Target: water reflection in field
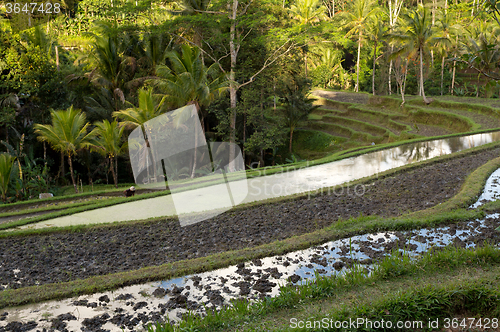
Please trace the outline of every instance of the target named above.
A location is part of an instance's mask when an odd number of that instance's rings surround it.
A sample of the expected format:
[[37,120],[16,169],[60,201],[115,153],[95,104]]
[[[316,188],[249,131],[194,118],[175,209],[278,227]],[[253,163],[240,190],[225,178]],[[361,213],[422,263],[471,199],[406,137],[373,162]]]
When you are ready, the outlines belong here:
[[[334,186],[354,180],[373,175],[405,165],[483,145],[500,140],[500,132],[492,132],[466,136],[449,138],[416,143],[411,143],[358,156],[310,167],[306,167],[291,171],[268,175],[263,174],[259,177],[234,181],[237,187],[238,181],[248,181],[248,194],[242,203],[248,203],[282,196],[286,196]],[[47,227],[102,223],[162,217],[174,217],[176,213],[171,195],[167,195],[84,212],[57,218],[26,226],[22,228],[42,228]],[[189,190],[184,194],[189,196]]]

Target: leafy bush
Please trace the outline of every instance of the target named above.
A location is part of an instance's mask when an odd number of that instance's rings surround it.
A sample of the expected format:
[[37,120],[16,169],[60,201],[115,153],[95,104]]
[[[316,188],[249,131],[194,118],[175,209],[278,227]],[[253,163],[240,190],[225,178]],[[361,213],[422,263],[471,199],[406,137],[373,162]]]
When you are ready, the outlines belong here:
[[14,165],[16,158],[6,153],[2,153],[0,156],[0,190],[2,197],[2,199],[5,203],[7,199],[6,193],[7,195],[8,188],[11,181],[11,177],[14,169]]

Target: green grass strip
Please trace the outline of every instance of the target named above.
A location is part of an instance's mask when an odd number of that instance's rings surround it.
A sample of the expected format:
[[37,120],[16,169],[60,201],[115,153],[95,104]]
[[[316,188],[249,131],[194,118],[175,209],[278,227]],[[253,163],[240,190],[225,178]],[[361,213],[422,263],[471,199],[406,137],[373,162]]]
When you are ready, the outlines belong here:
[[[399,321],[424,320],[449,317],[459,312],[488,315],[498,317],[500,301],[500,290],[495,273],[500,271],[500,251],[489,244],[473,250],[451,247],[432,253],[426,253],[419,259],[412,259],[407,255],[401,255],[396,252],[384,258],[369,276],[361,265],[356,265],[348,272],[341,276],[326,277],[317,275],[315,279],[302,286],[289,285],[281,287],[279,296],[250,303],[243,301],[234,301],[232,306],[216,312],[210,310],[205,317],[188,315],[177,325],[157,324],[154,329],[151,325],[149,331],[170,332],[191,330],[200,331],[260,331],[264,330],[285,331],[296,330],[303,331],[307,329],[296,329],[295,326],[281,327],[285,321],[290,325],[290,317],[313,321],[320,321],[326,317],[335,321],[341,321],[363,317],[372,320]],[[436,287],[433,282],[438,274],[445,279],[449,276],[456,279],[457,273],[465,268],[475,271],[479,268],[494,270],[485,278],[478,280],[466,276]],[[382,283],[395,285],[384,288],[404,289],[394,294],[386,295],[380,291],[378,299],[358,297],[363,289],[375,288]],[[309,310],[308,306],[321,306],[320,301],[326,299],[335,304],[332,310],[320,312],[314,308]],[[306,331],[333,331],[320,325],[312,329]],[[346,296],[360,300],[344,301],[348,304],[338,305]],[[353,332],[359,329],[346,329]]]
[[354,130],[359,131],[367,132],[375,136],[381,136],[388,135],[388,129],[375,125],[359,120],[344,117],[340,116],[330,115],[323,116],[323,121],[337,123],[335,124],[340,124],[346,126],[352,127]]
[[409,106],[409,105],[404,108],[409,111],[408,113],[413,121],[419,123],[430,125],[437,125],[452,130],[456,132],[473,131],[478,130],[481,126],[469,118],[464,116],[451,113],[445,111],[431,110],[415,106]]
[[[494,108],[490,106],[478,104],[470,103],[463,103],[441,100],[439,98],[435,98],[431,105],[433,106],[435,105],[444,108],[462,110],[494,117],[495,118],[500,118],[500,110]],[[419,100],[415,100],[408,102],[416,105],[424,105],[423,101]]]

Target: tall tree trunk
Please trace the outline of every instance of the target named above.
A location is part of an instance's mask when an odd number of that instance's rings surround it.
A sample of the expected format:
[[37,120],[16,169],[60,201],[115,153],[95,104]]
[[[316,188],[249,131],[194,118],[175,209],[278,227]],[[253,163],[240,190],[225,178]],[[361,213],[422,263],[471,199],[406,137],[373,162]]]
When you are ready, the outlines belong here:
[[432,6],[432,26],[436,25],[435,24],[435,18],[436,4],[436,0],[433,0],[432,3],[433,3]]
[[358,51],[357,58],[356,73],[357,71],[356,80],[356,84],[355,91],[358,92],[359,92],[359,80],[360,62],[360,58],[361,40],[362,37],[361,28],[359,32],[358,45]]
[[[388,92],[390,96],[392,94],[391,81],[391,75],[393,63],[392,59],[391,58],[389,66],[388,79]],[[392,2],[391,0],[388,1],[389,5],[389,17],[390,33],[392,33],[393,25],[394,27],[393,21]],[[393,45],[391,45],[391,56],[393,52]],[[395,6],[397,6],[397,3],[395,3]],[[396,88],[396,93],[397,91],[397,86]]]
[[114,159],[115,167],[115,178],[116,176],[115,183],[115,187],[118,188],[118,173],[117,160],[118,156],[116,154],[115,157],[115,161]]
[[428,104],[430,103],[428,99],[426,98],[424,89],[423,70],[423,52],[422,48],[419,49],[420,61],[420,81],[421,91],[424,103]]
[[409,60],[405,59],[404,72],[403,78],[403,82],[401,92],[402,98],[402,102],[401,106],[403,106],[405,102],[405,91],[406,85],[407,73],[408,61]]
[[289,145],[289,151],[291,155],[292,153],[292,141],[294,128],[290,128],[290,132]]
[[245,164],[246,161],[245,149],[246,137],[246,111],[243,115],[243,138],[242,153],[242,157]]
[[47,166],[47,152],[46,143],[47,142],[43,141],[43,151],[44,167],[45,169]]
[[75,181],[73,168],[71,155],[69,153],[68,158],[68,160],[70,168],[70,172],[71,178],[75,191],[75,193],[78,193],[78,190],[77,185]]
[[393,60],[390,60],[389,71],[388,79],[388,83],[389,95],[393,94],[392,93],[391,82],[391,71],[392,73]]
[[454,95],[454,90],[455,78],[456,62],[455,60],[453,63],[452,79],[451,88],[451,95]]
[[55,46],[56,60],[56,66],[58,72],[60,68],[59,63],[59,57],[58,46]]
[[376,59],[377,41],[375,41],[373,57],[373,61],[372,78],[372,92],[374,96],[376,95],[375,90],[375,75]]
[[[276,111],[277,104],[276,103],[276,86],[275,79],[277,78],[273,77],[273,110]],[[261,108],[262,110],[262,107]]]
[[112,173],[113,180],[115,185],[115,188],[118,188],[116,175],[115,171],[115,167],[114,165],[115,161],[113,157],[110,156],[109,158],[111,171]]
[[443,54],[442,58],[441,69],[441,95],[443,95],[443,88],[444,72],[444,67],[445,57]]
[[[64,156],[64,152],[61,152],[61,164],[60,166],[61,178],[64,179],[65,173],[65,165]],[[63,181],[64,183],[66,182],[64,181]]]
[[305,77],[307,80],[308,74],[307,59],[307,51],[305,51],[304,56],[305,73]]
[[235,172],[235,165],[234,161],[236,154],[236,121],[237,113],[236,115],[237,97],[237,88],[235,80],[235,71],[237,60],[237,55],[238,51],[235,44],[236,32],[236,19],[238,4],[238,0],[233,0],[231,18],[230,35],[230,39],[229,43],[230,47],[230,64],[231,68],[229,77],[230,83],[229,92],[230,90],[230,106],[231,110],[230,119],[230,143],[233,143],[230,147],[229,156],[229,172]]
[[[192,169],[191,178],[194,178],[197,165],[197,150],[198,146],[199,134],[197,128],[197,126],[194,127],[196,127],[195,132],[195,145],[193,159],[193,165]],[[195,103],[195,111],[193,115],[198,119],[198,103]]]

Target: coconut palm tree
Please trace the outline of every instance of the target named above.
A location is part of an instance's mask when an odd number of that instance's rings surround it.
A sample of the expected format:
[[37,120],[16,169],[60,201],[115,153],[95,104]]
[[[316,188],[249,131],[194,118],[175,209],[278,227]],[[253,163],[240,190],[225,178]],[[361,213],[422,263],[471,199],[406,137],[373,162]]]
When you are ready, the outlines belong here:
[[205,131],[204,124],[204,115],[201,111],[203,106],[207,106],[219,95],[227,89],[227,81],[219,73],[215,64],[207,68],[202,62],[199,48],[192,48],[187,45],[182,45],[182,55],[175,51],[170,52],[166,55],[170,65],[162,65],[157,67],[157,74],[159,79],[151,81],[162,93],[165,93],[168,103],[173,107],[180,107],[189,104],[194,104],[201,117],[202,127]]
[[156,73],[156,69],[158,65],[164,64],[168,54],[171,50],[171,45],[173,40],[165,38],[162,34],[158,33],[148,33],[143,36],[144,50],[145,59],[146,58],[151,69],[150,74],[155,77]]
[[6,195],[10,182],[13,169],[14,169],[14,165],[16,158],[7,153],[0,153],[0,190],[2,197],[2,199],[5,203],[7,198]]
[[293,17],[299,20],[300,24],[308,24],[321,19],[325,19],[326,17],[325,13],[326,9],[322,4],[320,0],[296,0],[295,5],[292,5],[289,10]]
[[[327,19],[326,13],[326,9],[319,0],[296,0],[295,5],[292,5],[289,11],[294,19],[298,20],[301,25],[307,25],[312,23],[317,22],[323,19]],[[301,48],[304,56],[304,60],[305,76],[308,77],[308,45],[306,44]]]
[[[205,132],[204,115],[201,111],[203,106],[208,106],[214,99],[218,95],[227,89],[227,81],[219,73],[215,64],[207,68],[201,60],[199,48],[192,48],[187,45],[182,45],[182,55],[175,51],[170,52],[166,55],[169,61],[169,66],[158,66],[157,73],[159,79],[152,81],[155,86],[166,95],[169,105],[176,107],[180,107],[189,104],[195,104],[197,113],[201,116],[202,131]],[[194,159],[191,177],[194,177],[194,173],[196,168],[196,156],[197,152],[195,148],[194,153]],[[198,142],[198,131],[195,131],[195,142]]]
[[373,58],[372,81],[372,92],[374,96],[376,94],[375,87],[375,69],[377,60],[376,56],[379,43],[383,42],[387,36],[387,27],[385,23],[379,15],[374,15],[373,20],[369,23],[367,31],[368,36],[374,43]]
[[404,23],[399,32],[392,35],[393,39],[397,41],[403,42],[404,47],[401,48],[400,52],[409,52],[412,57],[418,56],[419,60],[420,76],[420,94],[427,105],[432,101],[426,98],[424,89],[423,68],[423,62],[424,54],[430,50],[430,48],[438,43],[443,43],[448,39],[445,37],[439,36],[438,32],[432,24],[431,20],[431,16],[428,9],[420,5],[417,10],[414,10],[408,14],[404,15]]
[[113,94],[115,102],[115,110],[121,109],[120,103],[125,103],[125,95],[124,91],[127,85],[133,78],[137,68],[136,57],[129,54],[138,55],[133,51],[140,45],[135,39],[123,34],[121,38],[113,31],[111,25],[104,23],[100,23],[96,25],[97,34],[93,34],[92,50],[90,57],[95,65],[94,70],[86,75],[93,84],[99,87],[103,87],[107,89]]
[[344,15],[347,18],[348,22],[346,26],[349,30],[345,37],[348,37],[357,34],[358,38],[358,49],[356,67],[356,84],[355,91],[358,92],[359,90],[359,82],[360,62],[361,42],[362,44],[363,35],[370,21],[373,17],[379,10],[376,1],[372,0],[355,0],[350,9],[351,10],[346,11]]
[[154,94],[152,88],[147,89],[140,89],[138,93],[138,107],[133,106],[125,110],[113,112],[113,117],[120,120],[120,125],[132,129],[139,126],[143,127],[144,123],[157,117],[165,112],[166,108],[164,107],[166,96]]
[[55,150],[63,153],[67,155],[70,168],[71,179],[76,193],[78,193],[77,185],[75,180],[72,160],[72,156],[76,154],[78,150],[91,146],[91,139],[95,136],[95,131],[89,132],[87,130],[90,124],[86,120],[86,115],[80,111],[76,110],[72,106],[66,110],[56,111],[51,111],[52,125],[34,124],[35,133],[38,134],[38,140],[47,142]]
[[457,34],[461,27],[460,23],[455,23],[452,18],[452,15],[448,14],[446,10],[442,10],[438,18],[437,26],[438,32],[441,36],[446,38],[443,43],[439,43],[438,46],[441,56],[441,89],[440,94],[443,95],[444,70],[445,64],[445,59],[448,54],[449,46],[453,44],[456,39]]
[[[166,110],[165,104],[166,96],[153,94],[153,88],[148,89],[140,89],[138,95],[138,107],[133,106],[125,110],[117,111],[113,113],[113,117],[120,120],[120,126],[132,129],[137,127],[141,127],[143,133],[146,133],[145,138],[146,146],[149,146],[149,141],[151,138],[152,133],[145,131],[147,129],[144,125],[147,121],[151,120],[163,114]],[[149,149],[142,149],[142,159],[146,161],[147,156],[150,152]],[[156,168],[154,168],[154,174],[156,179]],[[153,160],[157,160],[154,157]]]
[[479,73],[491,79],[499,80],[496,70],[500,61],[500,50],[497,46],[500,40],[499,33],[499,28],[490,24],[484,24],[482,21],[481,24],[470,32],[466,43],[463,43],[463,53],[462,57],[465,58],[468,65]]
[[93,150],[107,157],[109,161],[114,181],[115,188],[118,188],[117,161],[117,157],[123,153],[125,145],[122,141],[123,132],[125,128],[124,126],[120,126],[116,120],[109,122],[108,120],[104,120],[93,124],[97,127],[94,129],[96,137],[91,142]]

